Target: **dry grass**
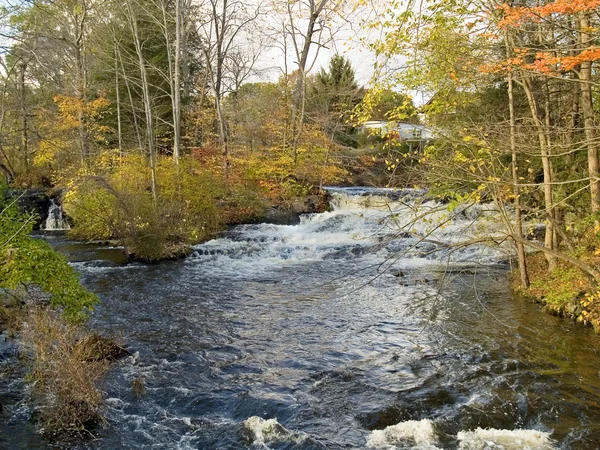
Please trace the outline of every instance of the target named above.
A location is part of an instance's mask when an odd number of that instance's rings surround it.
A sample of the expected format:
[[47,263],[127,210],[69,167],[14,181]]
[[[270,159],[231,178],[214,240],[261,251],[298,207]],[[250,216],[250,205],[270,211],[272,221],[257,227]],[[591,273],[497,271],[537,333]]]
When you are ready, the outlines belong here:
[[[24,353],[27,357],[30,367],[29,377],[33,383],[33,400],[37,407],[37,414],[43,433],[49,435],[82,434],[104,420],[101,412],[103,404],[103,396],[98,387],[109,366],[109,358],[99,357],[98,348],[100,340],[84,328],[68,324],[55,312],[48,309],[40,308],[31,311],[22,329],[21,337]],[[102,347],[106,348],[107,344],[103,342]]]

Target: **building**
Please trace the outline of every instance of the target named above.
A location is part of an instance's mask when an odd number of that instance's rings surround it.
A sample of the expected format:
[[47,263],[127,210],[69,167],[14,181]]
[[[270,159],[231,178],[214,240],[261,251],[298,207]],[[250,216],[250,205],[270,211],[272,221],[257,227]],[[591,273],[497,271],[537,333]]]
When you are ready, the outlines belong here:
[[399,140],[404,142],[419,143],[425,143],[434,139],[434,136],[432,130],[422,125],[406,123],[379,121],[369,121],[362,124],[362,129],[371,133],[377,133],[383,136],[386,135],[390,137],[394,137]]

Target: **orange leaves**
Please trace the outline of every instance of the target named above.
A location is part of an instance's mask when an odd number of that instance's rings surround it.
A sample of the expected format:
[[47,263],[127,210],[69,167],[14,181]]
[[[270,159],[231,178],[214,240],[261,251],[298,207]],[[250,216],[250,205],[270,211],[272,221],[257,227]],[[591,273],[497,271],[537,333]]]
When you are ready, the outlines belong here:
[[574,14],[579,12],[592,11],[600,7],[600,0],[556,0],[545,5],[530,7],[513,7],[507,4],[500,5],[498,9],[503,12],[503,19],[500,23],[501,27],[506,28],[512,26],[517,26],[528,21],[538,21],[549,16],[556,14]]
[[534,62],[526,63],[526,51],[518,48],[514,51],[520,55],[497,63],[481,66],[479,70],[483,73],[506,73],[518,68],[546,75],[557,74],[574,70],[583,62],[592,62],[600,60],[600,47],[591,47],[582,51],[577,56],[555,56],[548,52],[536,52]]
[[558,64],[560,64],[560,66],[564,71],[572,70],[576,67],[583,62],[590,62],[600,60],[600,48],[596,47],[592,47],[582,51],[578,56],[559,58]]

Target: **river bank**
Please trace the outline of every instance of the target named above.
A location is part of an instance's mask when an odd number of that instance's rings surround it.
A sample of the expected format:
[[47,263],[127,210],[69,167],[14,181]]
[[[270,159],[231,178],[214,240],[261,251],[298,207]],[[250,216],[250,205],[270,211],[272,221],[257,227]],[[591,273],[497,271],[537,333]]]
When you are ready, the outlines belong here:
[[521,295],[543,306],[545,312],[580,324],[592,327],[596,333],[600,333],[600,302],[595,291],[594,283],[582,271],[561,262],[557,263],[557,268],[550,274],[547,270],[547,262],[541,251],[527,255],[527,266],[531,285],[527,290],[521,287],[518,273],[511,273],[511,286],[516,295]]

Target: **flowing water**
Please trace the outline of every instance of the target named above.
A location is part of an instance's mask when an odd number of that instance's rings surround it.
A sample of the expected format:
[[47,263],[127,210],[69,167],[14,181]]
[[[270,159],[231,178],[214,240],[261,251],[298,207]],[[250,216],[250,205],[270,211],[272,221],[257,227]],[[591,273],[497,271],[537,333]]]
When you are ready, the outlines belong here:
[[70,226],[68,222],[64,216],[62,209],[60,205],[56,203],[54,199],[51,199],[47,218],[44,224],[43,229],[47,231],[63,231],[70,230]]
[[[97,439],[78,447],[96,449],[515,449],[600,449],[600,340],[590,330],[539,312],[538,307],[509,293],[505,249],[480,246],[460,247],[461,242],[498,229],[498,212],[483,204],[452,213],[432,202],[420,202],[423,192],[358,189],[332,189],[332,212],[304,217],[299,225],[248,225],[235,227],[217,239],[198,246],[189,259],[150,266],[124,263],[118,249],[90,247],[51,236],[54,246],[67,254],[83,275],[83,282],[102,299],[92,319],[93,328],[121,335],[135,354],[117,363],[106,383],[108,425]],[[5,424],[0,423],[0,447],[4,436],[6,448],[46,448],[23,422],[27,412],[17,406],[4,412]],[[133,379],[143,380],[147,392],[139,397],[131,390]]]

